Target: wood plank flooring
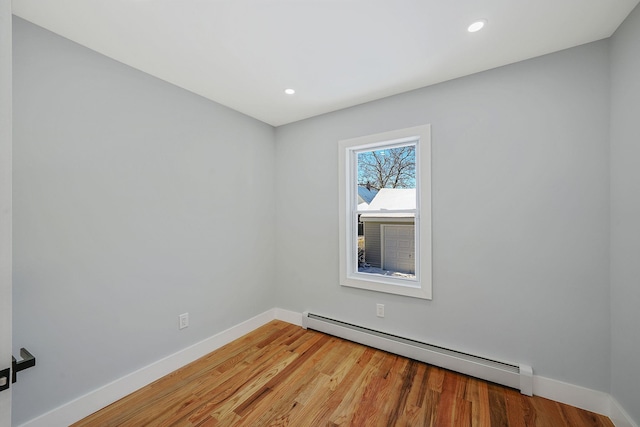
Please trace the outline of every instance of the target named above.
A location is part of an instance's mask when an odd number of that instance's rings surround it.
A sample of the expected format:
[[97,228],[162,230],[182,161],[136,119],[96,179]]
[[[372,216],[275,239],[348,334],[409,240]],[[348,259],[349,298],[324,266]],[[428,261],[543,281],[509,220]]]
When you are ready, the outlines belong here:
[[443,427],[454,426],[555,427],[570,426],[587,427],[592,426],[613,427],[611,421],[606,417],[538,397],[523,396],[517,391],[323,334],[278,321],[274,321],[147,386],[73,425],[80,426],[301,426],[432,426]]

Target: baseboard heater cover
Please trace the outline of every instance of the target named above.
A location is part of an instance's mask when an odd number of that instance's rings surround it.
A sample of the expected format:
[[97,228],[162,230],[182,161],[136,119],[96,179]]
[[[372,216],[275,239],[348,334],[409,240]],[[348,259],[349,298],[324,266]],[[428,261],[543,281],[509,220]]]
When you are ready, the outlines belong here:
[[520,390],[522,394],[532,396],[533,386],[533,372],[531,367],[523,364],[516,365],[469,354],[382,332],[307,312],[303,312],[302,328],[319,331],[375,348],[454,371]]

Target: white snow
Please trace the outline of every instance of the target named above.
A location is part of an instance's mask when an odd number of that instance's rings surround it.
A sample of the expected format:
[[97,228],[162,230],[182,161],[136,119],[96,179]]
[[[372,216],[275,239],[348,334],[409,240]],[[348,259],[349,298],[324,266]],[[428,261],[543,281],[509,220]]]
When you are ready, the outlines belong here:
[[411,279],[415,279],[415,274],[406,273],[390,271],[375,267],[369,266],[361,266],[358,268],[358,272],[363,273],[378,274],[378,275],[398,277]]

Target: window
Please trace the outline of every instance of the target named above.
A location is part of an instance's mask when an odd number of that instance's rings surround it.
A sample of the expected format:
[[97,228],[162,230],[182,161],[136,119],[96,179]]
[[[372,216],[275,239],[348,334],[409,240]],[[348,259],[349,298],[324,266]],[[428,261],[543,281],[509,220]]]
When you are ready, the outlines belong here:
[[416,127],[339,141],[340,186],[339,191],[340,220],[340,278],[342,286],[347,286],[426,299],[431,299],[431,188],[430,165],[430,125]]

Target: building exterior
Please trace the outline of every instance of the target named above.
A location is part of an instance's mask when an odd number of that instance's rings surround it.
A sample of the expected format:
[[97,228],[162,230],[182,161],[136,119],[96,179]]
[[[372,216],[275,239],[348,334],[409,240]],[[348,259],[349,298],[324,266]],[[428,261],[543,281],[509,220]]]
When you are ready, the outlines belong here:
[[381,211],[393,211],[411,209],[415,209],[416,203],[416,194],[415,189],[396,189],[384,188],[378,192],[368,207],[371,213],[364,213],[360,215],[360,220],[363,225],[365,254],[365,263],[373,267],[391,271],[411,274],[415,273],[415,225],[414,214],[392,212],[386,213]]

